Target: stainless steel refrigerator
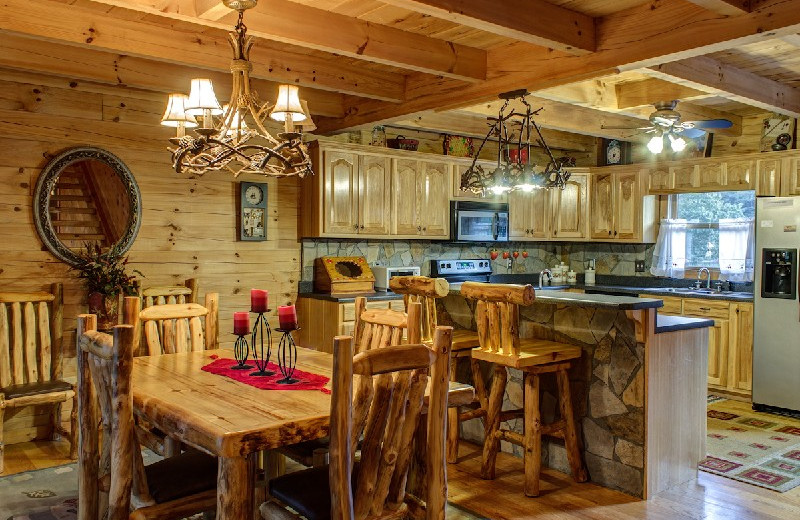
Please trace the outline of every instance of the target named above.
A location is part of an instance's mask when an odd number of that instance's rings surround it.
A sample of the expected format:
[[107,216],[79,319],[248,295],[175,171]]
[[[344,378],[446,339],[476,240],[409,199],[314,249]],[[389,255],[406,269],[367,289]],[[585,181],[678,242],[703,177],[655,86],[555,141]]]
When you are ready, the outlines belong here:
[[798,249],[800,245],[800,197],[757,198],[755,224],[756,246],[754,262],[754,335],[753,358],[753,405],[755,409],[766,410],[773,408],[800,411],[800,303],[798,299]]

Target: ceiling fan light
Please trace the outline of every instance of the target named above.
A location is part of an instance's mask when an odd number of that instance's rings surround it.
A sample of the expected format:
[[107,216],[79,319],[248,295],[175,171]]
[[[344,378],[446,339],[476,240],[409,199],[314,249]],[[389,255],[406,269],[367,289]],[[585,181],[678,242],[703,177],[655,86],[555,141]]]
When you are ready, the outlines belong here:
[[674,137],[671,133],[669,136],[671,148],[674,152],[679,152],[683,151],[686,147],[686,141],[681,137]]
[[663,137],[659,135],[655,135],[647,144],[647,147],[650,152],[654,154],[658,154],[662,152],[664,145],[663,141]]

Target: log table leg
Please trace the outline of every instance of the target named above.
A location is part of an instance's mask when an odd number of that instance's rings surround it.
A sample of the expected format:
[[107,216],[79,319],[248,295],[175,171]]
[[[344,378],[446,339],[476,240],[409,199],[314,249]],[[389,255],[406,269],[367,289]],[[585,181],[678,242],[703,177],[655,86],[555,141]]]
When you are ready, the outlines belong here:
[[253,455],[248,458],[242,457],[220,457],[218,468],[217,501],[217,520],[239,520],[253,518],[254,492],[254,475],[255,465]]

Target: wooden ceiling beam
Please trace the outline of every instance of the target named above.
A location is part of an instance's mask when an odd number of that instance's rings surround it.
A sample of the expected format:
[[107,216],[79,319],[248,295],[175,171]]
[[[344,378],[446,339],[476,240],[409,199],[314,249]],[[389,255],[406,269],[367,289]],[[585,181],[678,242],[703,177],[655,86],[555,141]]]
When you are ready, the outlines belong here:
[[649,106],[658,101],[667,101],[675,99],[685,101],[704,99],[715,96],[715,94],[700,90],[676,83],[655,78],[651,78],[640,81],[621,83],[615,85],[616,100],[617,108],[621,110],[638,107]]
[[[44,40],[57,41],[79,46],[221,72],[229,72],[232,55],[226,32],[199,26],[189,31],[185,27],[173,29],[136,21],[120,19],[98,11],[51,1],[4,0],[0,6],[0,33],[21,35]],[[324,59],[307,55],[270,42],[260,41],[252,49],[250,57],[254,67],[252,76],[261,79],[394,102],[404,99],[405,76],[397,73],[369,71],[335,57]]]
[[[335,54],[423,73],[438,75],[464,81],[483,81],[486,77],[487,54],[484,50],[378,24],[371,23],[352,17],[285,0],[261,0],[256,7],[247,11],[245,17],[248,33],[261,39]],[[219,2],[215,5],[204,0],[197,0],[193,9],[181,11],[181,4],[172,4],[164,11],[133,0],[94,0],[101,3],[143,12],[153,15],[230,31],[236,24],[238,13],[227,8]]]
[[[5,35],[0,41],[0,68],[21,70],[65,78],[74,82],[76,89],[86,81],[119,87],[125,87],[159,93],[166,104],[166,93],[186,91],[192,77],[196,77],[200,72],[214,81],[217,95],[224,100],[229,93],[231,78],[229,73],[197,70],[199,69],[129,56],[9,35]],[[343,117],[343,94],[313,89],[303,89],[302,94],[312,114],[333,117]],[[277,96],[278,83],[255,79],[251,86],[264,97]]]
[[529,43],[580,55],[595,51],[595,36],[594,19],[590,16],[555,5],[544,0],[504,0],[500,3],[496,0],[382,0],[386,3],[498,35]]
[[651,68],[649,72],[656,77],[712,93],[738,102],[795,117],[800,117],[800,89],[792,88],[775,81],[729,65],[705,56],[699,56],[694,58],[662,64]]
[[753,0],[687,0],[690,2],[710,11],[727,16],[736,16],[747,13],[751,11],[751,5]]
[[709,53],[800,32],[800,10],[793,0],[765,0],[750,13],[735,17],[726,17],[703,9],[685,1],[675,0],[668,2],[653,2],[604,17],[596,21],[597,51],[585,56],[577,56],[521,43],[489,51],[489,80],[475,85],[466,85],[445,79],[438,80],[412,75],[407,79],[406,102],[393,104],[362,100],[351,104],[345,99],[346,118],[339,121],[327,121],[318,127],[321,132],[337,131],[351,127],[392,119],[432,109],[457,108],[493,99],[501,92],[522,88],[534,91],[609,75],[624,70],[634,70]]

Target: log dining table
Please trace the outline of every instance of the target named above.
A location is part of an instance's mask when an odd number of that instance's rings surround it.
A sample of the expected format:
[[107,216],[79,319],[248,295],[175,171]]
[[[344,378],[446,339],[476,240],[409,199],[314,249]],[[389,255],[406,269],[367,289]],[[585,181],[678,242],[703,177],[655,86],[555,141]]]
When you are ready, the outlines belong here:
[[[203,371],[202,367],[219,358],[232,358],[233,351],[221,349],[135,358],[131,377],[134,411],[174,439],[218,457],[217,520],[239,520],[253,518],[256,453],[263,451],[328,436],[331,394],[318,390],[263,390],[227,377]],[[330,377],[334,358],[331,354],[298,347],[297,369]],[[448,399],[450,407],[471,403],[475,392],[470,385],[451,383]]]

